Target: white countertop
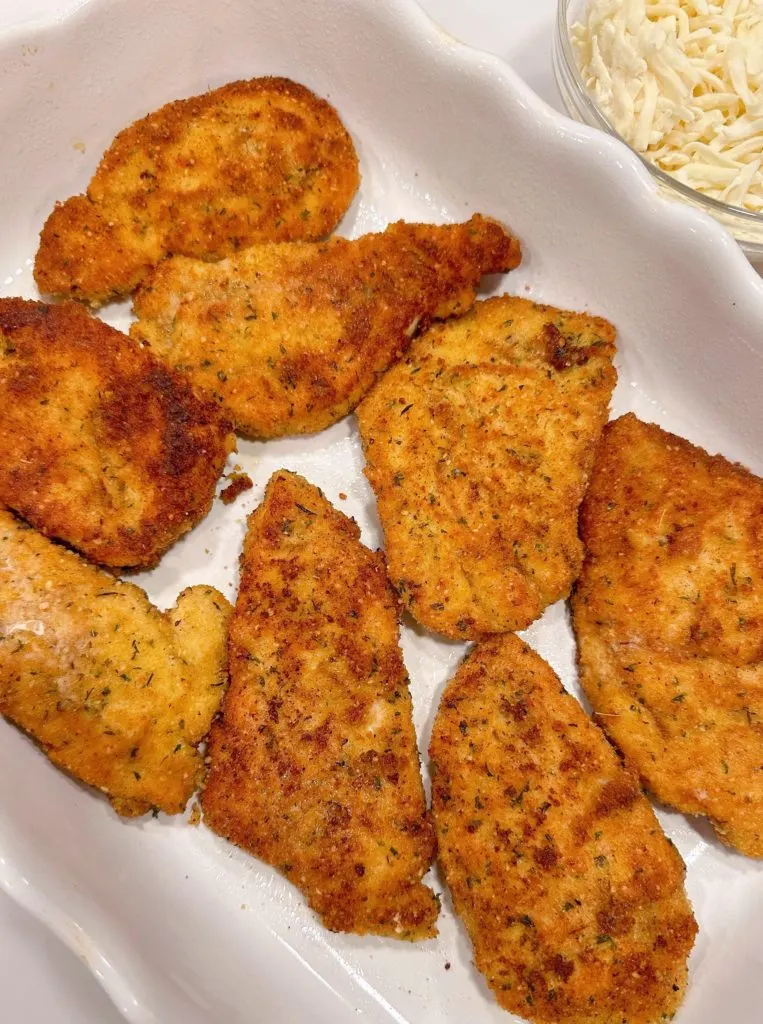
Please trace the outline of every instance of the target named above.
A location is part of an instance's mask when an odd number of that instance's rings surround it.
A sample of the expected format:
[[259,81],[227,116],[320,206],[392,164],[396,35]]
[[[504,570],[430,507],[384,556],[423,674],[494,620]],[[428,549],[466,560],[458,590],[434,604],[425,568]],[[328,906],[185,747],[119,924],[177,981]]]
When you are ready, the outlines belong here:
[[[0,892],[0,1021],[4,1024],[120,1024],[123,1020],[86,968],[43,927]],[[551,42],[556,0],[536,0],[531,4],[524,0],[420,0],[422,6],[452,35],[474,46],[490,51],[507,60],[543,98],[558,109],[562,109],[551,69]],[[9,25],[82,4],[79,0],[0,0],[0,32]]]

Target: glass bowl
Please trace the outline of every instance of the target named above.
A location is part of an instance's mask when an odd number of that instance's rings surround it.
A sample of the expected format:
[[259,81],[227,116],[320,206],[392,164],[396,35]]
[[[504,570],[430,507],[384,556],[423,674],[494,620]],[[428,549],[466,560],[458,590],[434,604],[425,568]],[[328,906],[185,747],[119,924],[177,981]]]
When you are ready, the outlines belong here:
[[[557,19],[554,36],[553,59],[555,78],[566,108],[571,117],[588,125],[602,130],[626,143],[610,123],[587,91],[578,66],[570,34],[570,25],[584,17],[588,0],[558,0]],[[711,215],[732,233],[749,259],[756,264],[763,263],[763,215],[724,203],[687,186],[659,168],[640,154],[636,154],[649,170],[662,194],[671,199],[687,203]]]

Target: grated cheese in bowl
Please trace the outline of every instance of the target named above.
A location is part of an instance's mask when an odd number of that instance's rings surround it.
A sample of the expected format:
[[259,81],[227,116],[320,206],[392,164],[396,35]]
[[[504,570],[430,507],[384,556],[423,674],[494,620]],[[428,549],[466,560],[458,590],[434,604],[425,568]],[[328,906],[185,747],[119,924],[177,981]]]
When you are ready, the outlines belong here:
[[757,213],[763,212],[763,0],[591,0],[584,22],[570,26],[571,39],[587,90],[618,133],[639,153],[689,187],[728,204]]

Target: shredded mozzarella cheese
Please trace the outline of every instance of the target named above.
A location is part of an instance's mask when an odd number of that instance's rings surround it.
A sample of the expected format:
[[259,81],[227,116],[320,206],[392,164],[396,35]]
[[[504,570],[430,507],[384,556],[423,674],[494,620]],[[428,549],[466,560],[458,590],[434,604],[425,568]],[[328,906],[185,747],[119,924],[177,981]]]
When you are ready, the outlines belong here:
[[724,202],[756,212],[763,212],[763,0],[591,0],[585,24],[575,23],[570,33],[587,90],[618,133],[638,152],[687,185]]

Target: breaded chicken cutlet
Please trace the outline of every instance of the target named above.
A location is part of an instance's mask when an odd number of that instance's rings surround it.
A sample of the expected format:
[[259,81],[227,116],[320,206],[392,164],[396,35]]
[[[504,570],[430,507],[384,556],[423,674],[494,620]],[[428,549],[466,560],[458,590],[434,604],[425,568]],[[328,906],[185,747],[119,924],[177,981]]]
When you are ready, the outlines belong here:
[[328,929],[414,939],[434,936],[438,905],[434,894],[420,882],[434,856],[434,835],[425,804],[406,673],[398,643],[398,626],[394,596],[386,577],[383,556],[362,546],[356,524],[333,508],[317,489],[298,476],[281,470],[270,479],[263,504],[251,515],[241,562],[241,584],[230,628],[229,652],[231,683],[220,718],[213,724],[208,747],[209,775],[200,800],[208,827],[282,871],[305,895]]
[[53,763],[81,781],[104,792],[118,813],[131,817],[155,808],[170,814],[181,813],[200,780],[204,761],[197,750],[221,701],[227,677],[225,641],[230,605],[210,586],[186,588],[171,611],[160,613],[137,586],[119,581],[46,538],[5,511],[0,511],[0,712],[34,738]]
[[178,257],[163,262],[136,295],[134,307],[138,320],[130,332],[170,365],[187,373],[196,385],[213,393],[242,434],[259,438],[320,431],[351,411],[380,374],[406,349],[414,333],[434,318],[464,312],[472,303],[481,275],[513,269],[520,261],[519,245],[498,223],[476,215],[466,224],[440,226],[395,223],[382,232],[351,240],[336,237],[322,244],[260,245],[213,265]]
[[47,535],[64,540],[96,562],[113,567],[146,567],[155,564],[164,550],[208,513],[218,479],[235,439],[216,403],[194,391],[190,383],[127,337],[91,316],[78,304],[51,305],[19,299],[0,299],[0,500]]
[[670,1019],[683,998],[696,926],[684,889],[684,865],[674,846],[667,840],[634,775],[625,768],[605,738],[543,660],[515,636],[507,635],[476,646],[446,688],[434,725],[430,748],[433,808],[438,838],[438,857],[456,908],[472,939],[475,961],[503,1008],[539,1024],[656,1024]]
[[581,515],[581,532],[586,548],[585,564],[572,603],[581,682],[598,720],[658,800],[687,813],[707,816],[723,842],[752,857],[763,856],[763,479],[629,414],[607,425]]
[[335,228],[352,200],[360,180],[354,144],[333,107],[306,88],[285,78],[266,77],[232,83],[198,96],[169,103],[121,131],[105,153],[84,195],[77,195],[56,206],[43,227],[33,273],[41,293],[76,298],[95,305],[129,293],[164,256],[174,253],[209,260],[219,259],[256,242],[322,239]]
[[390,576],[403,604],[420,623],[451,638],[468,639],[525,628],[550,604],[568,595],[583,558],[577,531],[578,512],[616,378],[613,365],[615,329],[604,320],[505,296],[477,303],[463,318],[434,327],[415,341],[405,359],[391,368],[357,409],[368,478],[375,493],[384,534]]

